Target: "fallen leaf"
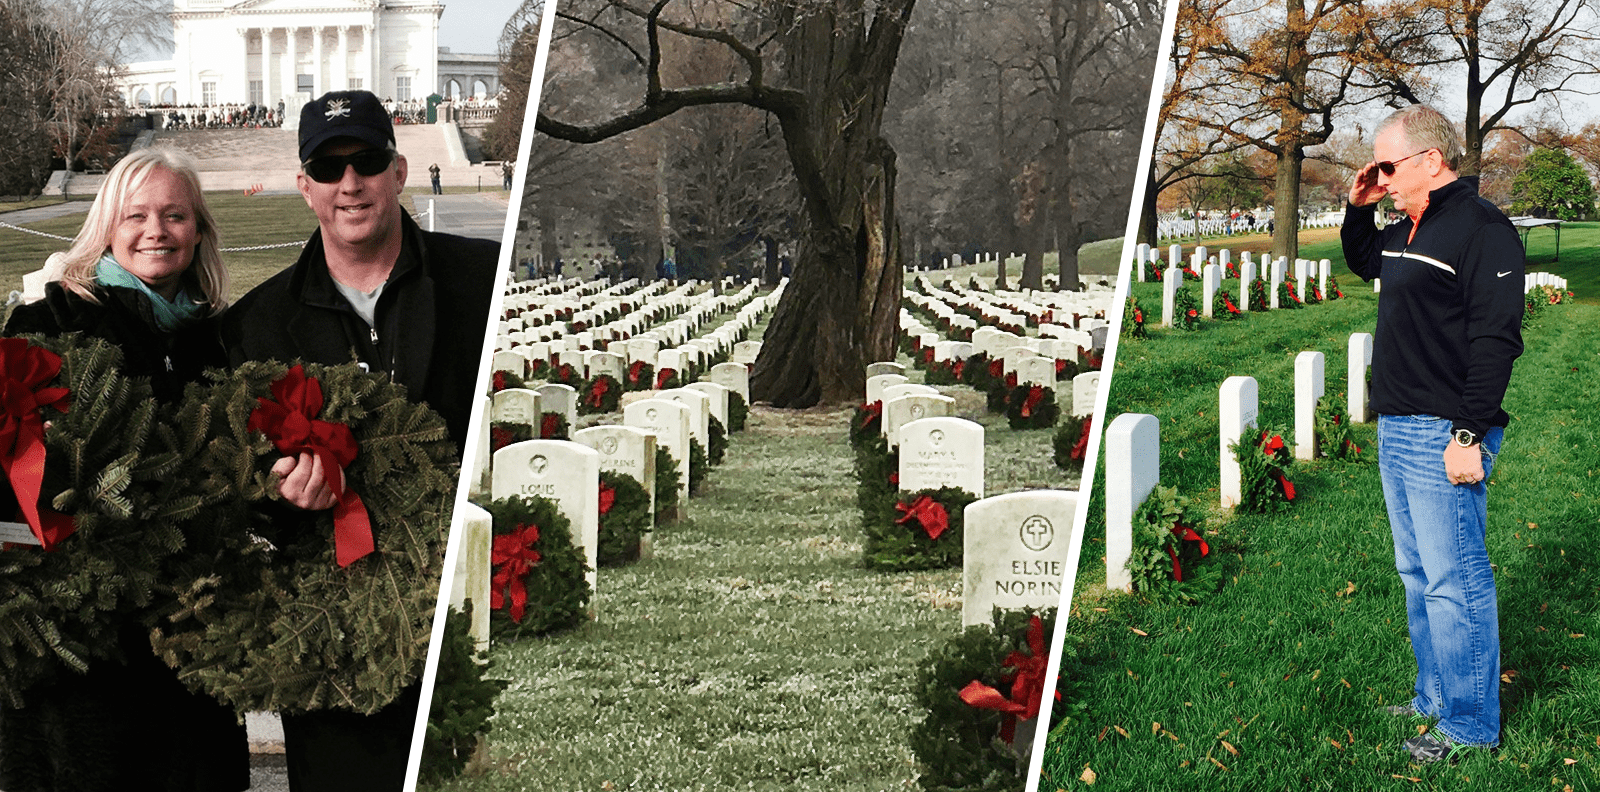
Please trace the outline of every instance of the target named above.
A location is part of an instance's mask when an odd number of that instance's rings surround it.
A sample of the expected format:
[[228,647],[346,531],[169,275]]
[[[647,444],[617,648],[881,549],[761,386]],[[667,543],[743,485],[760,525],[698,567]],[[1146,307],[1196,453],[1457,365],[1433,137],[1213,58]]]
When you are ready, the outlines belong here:
[[1419,724],[1415,727],[1419,736],[1427,733],[1429,729],[1428,724]]
[[1153,722],[1152,724],[1151,733],[1154,735],[1159,733],[1161,729],[1161,724],[1158,722]]
[[1542,602],[1538,612],[1542,614],[1547,611],[1548,607],[1548,603],[1547,602],[1543,603]]
[[1577,763],[1579,761],[1573,758],[1564,758],[1563,761],[1564,764],[1569,766]]
[[1352,688],[1352,685],[1345,679],[1341,677],[1340,682],[1347,688]]
[[1315,669],[1311,677],[1311,680],[1314,681],[1320,678],[1321,669]]
[[1581,633],[1571,633],[1568,637],[1575,638],[1581,638],[1585,637],[1585,634]]
[[1327,738],[1330,743],[1338,750],[1343,751],[1344,747],[1341,743],[1331,738]]
[[1413,783],[1421,783],[1422,779],[1416,777],[1412,777],[1395,774],[1391,774],[1391,777],[1397,779],[1406,780]]
[[1119,725],[1113,727],[1118,734],[1125,738],[1130,737],[1129,732]]
[[1104,727],[1099,733],[1097,741],[1103,742],[1105,738],[1106,734],[1110,727]]
[[1130,627],[1130,629],[1133,633],[1142,637],[1147,637],[1148,633],[1139,629]]
[[1539,527],[1537,523],[1533,523],[1531,522],[1527,524],[1530,529],[1536,529]]
[[1180,768],[1187,768],[1190,764],[1189,760],[1185,760],[1180,763]]
[[1218,760],[1213,757],[1208,756],[1207,759],[1213,764],[1225,772],[1229,771],[1229,768],[1224,765]]
[[1080,776],[1080,779],[1087,785],[1093,785],[1097,780],[1097,776],[1093,770],[1088,766],[1086,764],[1084,771]]
[[1239,750],[1234,746],[1225,740],[1221,742],[1222,747],[1234,756],[1239,756]]
[[1506,670],[1501,675],[1501,682],[1507,684],[1511,684],[1517,675],[1516,670]]
[[1347,581],[1347,587],[1341,591],[1336,592],[1336,596],[1341,597],[1351,595],[1355,593],[1356,587],[1353,581]]
[[1092,609],[1097,612],[1104,613],[1108,613],[1110,609],[1101,607],[1096,607]]

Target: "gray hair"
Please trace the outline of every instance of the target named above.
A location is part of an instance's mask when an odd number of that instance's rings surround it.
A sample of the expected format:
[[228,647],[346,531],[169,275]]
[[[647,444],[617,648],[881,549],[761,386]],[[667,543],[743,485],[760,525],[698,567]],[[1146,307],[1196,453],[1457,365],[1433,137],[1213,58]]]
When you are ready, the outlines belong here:
[[1392,127],[1399,126],[1411,149],[1417,152],[1435,148],[1440,152],[1445,165],[1451,171],[1458,171],[1464,152],[1460,137],[1453,124],[1437,110],[1427,104],[1415,104],[1396,111],[1383,120],[1375,131],[1380,135]]

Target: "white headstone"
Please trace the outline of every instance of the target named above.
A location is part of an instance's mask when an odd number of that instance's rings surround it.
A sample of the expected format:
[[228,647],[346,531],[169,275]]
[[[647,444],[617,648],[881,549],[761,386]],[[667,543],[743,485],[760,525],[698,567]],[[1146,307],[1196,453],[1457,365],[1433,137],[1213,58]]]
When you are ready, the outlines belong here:
[[678,465],[679,479],[678,506],[681,515],[685,512],[688,500],[689,464],[691,443],[690,411],[687,405],[672,400],[650,398],[637,401],[624,406],[624,425],[641,429],[655,435],[659,446],[666,448],[673,456]]
[[1210,318],[1214,316],[1213,306],[1214,298],[1220,286],[1221,278],[1221,273],[1218,265],[1208,263],[1202,272],[1202,312],[1205,317]]
[[749,368],[743,364],[730,362],[715,365],[711,369],[711,381],[724,386],[735,392],[739,393],[747,405],[750,401],[749,390]]
[[1095,407],[1100,383],[1101,371],[1091,371],[1078,374],[1072,379],[1072,415],[1080,418],[1092,416]]
[[1315,414],[1317,401],[1325,394],[1325,358],[1321,351],[1303,351],[1297,355],[1295,362],[1295,459],[1314,460],[1316,449],[1314,435]]
[[454,513],[457,527],[452,530],[452,537],[457,544],[450,602],[451,607],[464,612],[466,599],[472,600],[468,631],[477,650],[486,651],[490,641],[491,583],[492,517],[486,510],[467,502]]
[[900,427],[899,489],[912,492],[949,486],[964,489],[981,498],[984,493],[984,430],[982,425],[965,419],[950,417],[934,417],[911,422]]
[[[572,440],[594,449],[599,453],[600,470],[626,475],[635,479],[649,495],[651,525],[655,523],[656,499],[655,484],[656,436],[636,427],[608,424],[587,428],[573,433]],[[650,557],[650,537],[647,532],[641,539],[641,557]]]
[[[564,416],[570,431],[577,429],[577,391],[569,385],[556,383],[541,385],[537,390],[541,411],[545,413],[554,412]],[[538,427],[537,420],[534,427]]]
[[874,402],[882,401],[883,390],[888,386],[907,382],[907,378],[902,375],[890,374],[884,374],[867,378],[866,385],[865,403],[870,404]]
[[709,396],[702,392],[685,388],[676,388],[659,391],[654,398],[670,400],[684,404],[689,408],[691,432],[701,445],[702,449],[708,454],[710,449],[709,420],[711,416]]
[[1373,345],[1373,335],[1368,333],[1359,332],[1351,334],[1348,343],[1347,376],[1347,409],[1352,423],[1364,423],[1368,421],[1368,411],[1369,395],[1367,387],[1367,371],[1372,359]]
[[1251,444],[1257,439],[1246,435],[1246,430],[1256,427],[1258,414],[1258,386],[1256,380],[1247,376],[1231,376],[1224,381],[1219,390],[1220,498],[1222,507],[1231,508],[1239,502],[1242,493],[1240,468],[1232,446],[1242,443]]
[[497,422],[506,422],[524,424],[537,428],[540,422],[540,396],[537,391],[523,388],[509,388],[493,394],[491,405],[491,420]]
[[1059,606],[1071,544],[1071,535],[1078,506],[1077,492],[1039,489],[1005,494],[972,502],[965,509],[963,517],[963,626],[992,624],[992,609],[1050,608]]
[[1131,576],[1125,568],[1132,549],[1132,517],[1160,480],[1160,444],[1159,421],[1154,415],[1125,413],[1113,420],[1105,431],[1106,464],[1105,473],[1106,519],[1106,586],[1109,591],[1128,591],[1131,587]]
[[709,398],[711,414],[723,427],[725,433],[729,431],[728,427],[729,423],[728,410],[730,390],[726,387],[713,382],[704,381],[688,384],[685,388],[703,393]]
[[888,444],[892,449],[899,446],[899,430],[907,423],[925,418],[949,416],[954,412],[955,399],[935,393],[909,393],[884,400],[881,425]]
[[[556,501],[559,511],[571,521],[573,543],[584,550],[589,571],[586,575],[591,591],[596,593],[599,507],[598,493],[599,455],[595,450],[581,444],[562,440],[530,440],[509,445],[494,453],[492,495],[497,500],[514,496],[536,496]],[[596,598],[591,596],[591,612]]]
[[892,374],[905,375],[905,366],[896,362],[875,362],[867,365],[865,376],[868,378],[879,375],[886,374]]
[[520,378],[527,376],[527,359],[519,353],[507,351],[493,353],[492,365],[494,371],[505,371],[513,374]]
[[1250,258],[1246,252],[1240,266],[1238,305],[1242,313],[1251,310],[1250,285],[1256,278],[1256,265]]

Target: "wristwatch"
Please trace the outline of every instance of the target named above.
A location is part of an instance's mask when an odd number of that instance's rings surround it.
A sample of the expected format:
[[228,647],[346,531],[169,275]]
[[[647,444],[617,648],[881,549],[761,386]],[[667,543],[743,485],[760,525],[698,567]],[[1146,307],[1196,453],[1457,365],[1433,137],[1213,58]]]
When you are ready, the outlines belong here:
[[1475,433],[1468,429],[1456,429],[1453,434],[1453,439],[1456,444],[1464,448],[1473,446],[1479,442],[1479,437]]

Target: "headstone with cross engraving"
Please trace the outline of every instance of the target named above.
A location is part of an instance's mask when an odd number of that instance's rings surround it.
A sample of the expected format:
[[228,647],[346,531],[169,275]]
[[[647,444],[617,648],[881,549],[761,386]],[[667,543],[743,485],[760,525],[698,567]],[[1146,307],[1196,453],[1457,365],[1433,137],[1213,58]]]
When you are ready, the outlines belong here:
[[972,502],[964,512],[963,593],[962,624],[966,626],[992,623],[992,609],[1050,608],[1058,606],[1067,565],[1078,496],[1075,492],[1039,489],[1005,494]]

